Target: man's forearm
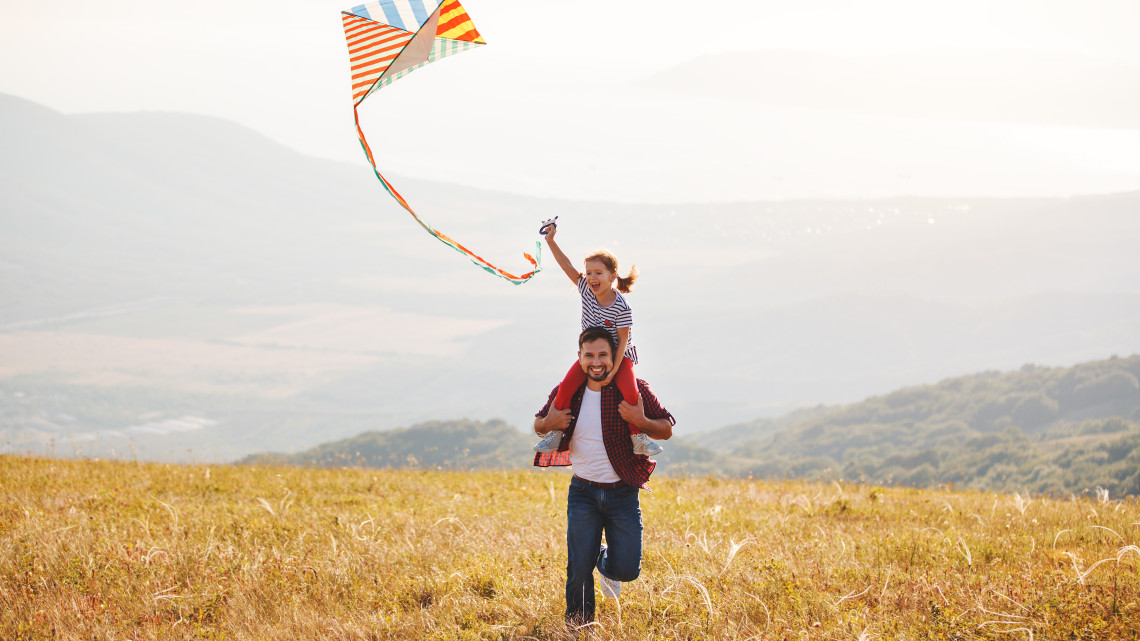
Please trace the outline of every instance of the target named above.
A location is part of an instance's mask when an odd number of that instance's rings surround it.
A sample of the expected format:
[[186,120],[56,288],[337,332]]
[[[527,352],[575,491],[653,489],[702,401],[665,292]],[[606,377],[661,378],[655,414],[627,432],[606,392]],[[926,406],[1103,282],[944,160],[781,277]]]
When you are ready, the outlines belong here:
[[672,435],[673,426],[670,420],[665,418],[659,419],[649,419],[647,417],[643,423],[634,426],[654,440],[668,440]]

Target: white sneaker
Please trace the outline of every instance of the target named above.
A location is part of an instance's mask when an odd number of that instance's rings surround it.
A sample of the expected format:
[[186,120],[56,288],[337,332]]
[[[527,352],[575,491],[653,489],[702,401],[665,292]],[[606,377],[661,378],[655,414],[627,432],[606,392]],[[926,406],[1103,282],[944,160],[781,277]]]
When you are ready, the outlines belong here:
[[620,594],[622,585],[621,582],[608,578],[599,571],[598,575],[600,587],[603,597],[616,600]]
[[533,449],[537,452],[542,453],[549,453],[557,451],[563,436],[563,432],[558,430],[552,430],[545,435]]
[[638,455],[653,456],[662,452],[663,448],[644,433],[631,434],[631,440],[633,444],[633,452]]

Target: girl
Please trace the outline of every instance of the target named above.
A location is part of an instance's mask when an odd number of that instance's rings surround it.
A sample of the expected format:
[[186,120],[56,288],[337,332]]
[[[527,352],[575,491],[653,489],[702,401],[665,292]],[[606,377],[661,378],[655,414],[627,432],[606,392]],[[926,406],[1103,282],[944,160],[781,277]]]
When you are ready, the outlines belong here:
[[[625,278],[617,276],[617,260],[611,253],[602,250],[585,257],[585,273],[579,272],[555,241],[557,225],[552,220],[545,223],[540,231],[545,234],[548,247],[565,274],[576,284],[581,295],[582,309],[581,325],[583,330],[590,327],[605,327],[615,338],[618,345],[614,355],[615,365],[603,384],[608,384],[614,379],[625,401],[635,406],[638,401],[638,393],[632,365],[637,363],[637,351],[631,340],[632,312],[621,293],[629,293],[638,276],[635,266]],[[576,360],[561,383],[552,407],[561,411],[569,407],[573,395],[586,380],[586,375]],[[662,447],[630,425],[634,454],[652,456],[662,452]],[[563,436],[563,431],[555,430],[548,433],[533,449],[539,453],[548,453],[558,450]]]

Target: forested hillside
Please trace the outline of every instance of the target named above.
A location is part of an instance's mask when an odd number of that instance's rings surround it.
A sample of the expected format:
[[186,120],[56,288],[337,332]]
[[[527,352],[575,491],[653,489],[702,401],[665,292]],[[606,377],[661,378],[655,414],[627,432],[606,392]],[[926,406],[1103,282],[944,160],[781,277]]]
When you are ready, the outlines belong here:
[[1140,494],[1140,356],[1085,363],[1069,368],[1049,368],[1027,365],[1014,373],[989,372],[946,380],[934,385],[907,388],[819,414],[775,433],[739,436],[727,444],[714,433],[699,441],[713,444],[720,454],[734,454],[725,471],[765,477],[828,477],[919,486],[950,484],[990,489],[1059,493],[1104,487],[1115,493]]
[[502,420],[479,421],[459,420],[455,421],[432,421],[401,429],[364,432],[353,437],[323,444],[299,453],[289,454],[276,453],[255,455],[245,458],[243,463],[294,464],[320,466],[356,466],[386,468],[420,467],[454,469],[498,469],[523,467],[530,464],[534,453],[530,450],[533,440]]
[[[657,471],[663,475],[711,475],[737,477],[828,479],[921,487],[952,486],[1061,495],[1105,488],[1112,496],[1140,494],[1140,354],[1057,369],[1028,365],[1013,373],[988,372],[900,390],[846,406],[806,408],[776,419],[761,419],[667,442]],[[245,460],[320,466],[425,467],[452,469],[529,467],[533,442],[528,425],[522,431],[500,420],[482,421],[428,422],[399,430],[365,433],[294,454],[263,454]]]

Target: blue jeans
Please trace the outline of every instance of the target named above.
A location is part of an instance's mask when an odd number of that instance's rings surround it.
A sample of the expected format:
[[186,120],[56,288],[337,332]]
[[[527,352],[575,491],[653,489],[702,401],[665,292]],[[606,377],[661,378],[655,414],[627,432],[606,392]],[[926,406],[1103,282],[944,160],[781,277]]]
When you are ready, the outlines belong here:
[[[595,567],[608,578],[623,582],[633,581],[639,576],[642,551],[642,525],[638,488],[624,485],[609,490],[591,486],[573,477],[568,492],[567,515],[567,545],[568,551],[566,593],[567,606],[565,616],[571,625],[580,625],[594,620],[595,604],[593,571]],[[604,548],[601,544],[603,530],[607,543]]]

